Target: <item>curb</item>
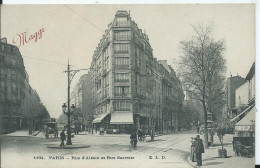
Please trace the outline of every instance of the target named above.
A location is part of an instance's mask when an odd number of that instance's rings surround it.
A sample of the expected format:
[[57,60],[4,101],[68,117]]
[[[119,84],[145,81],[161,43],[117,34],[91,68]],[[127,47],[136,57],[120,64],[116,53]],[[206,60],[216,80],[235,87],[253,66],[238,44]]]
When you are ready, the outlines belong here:
[[88,148],[91,146],[70,146],[68,145],[64,147],[54,146],[49,146],[46,148],[57,149],[77,149]]

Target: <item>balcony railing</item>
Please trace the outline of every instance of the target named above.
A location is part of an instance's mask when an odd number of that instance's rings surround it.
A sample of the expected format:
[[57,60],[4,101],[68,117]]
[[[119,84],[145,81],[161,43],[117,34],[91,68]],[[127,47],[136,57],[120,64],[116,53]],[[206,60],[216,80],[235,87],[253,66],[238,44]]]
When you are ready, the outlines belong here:
[[117,40],[131,40],[131,36],[129,35],[115,35],[114,39]]
[[114,93],[114,97],[117,98],[126,98],[130,97],[130,93],[123,93],[125,94],[119,93]]
[[115,50],[114,53],[117,54],[129,54],[129,51],[127,50]]
[[129,69],[130,66],[128,65],[115,65],[115,69]]
[[117,21],[115,26],[121,27],[130,26],[130,21],[122,22]]
[[115,79],[115,82],[129,82],[129,79]]
[[114,111],[130,111],[130,108],[114,108]]

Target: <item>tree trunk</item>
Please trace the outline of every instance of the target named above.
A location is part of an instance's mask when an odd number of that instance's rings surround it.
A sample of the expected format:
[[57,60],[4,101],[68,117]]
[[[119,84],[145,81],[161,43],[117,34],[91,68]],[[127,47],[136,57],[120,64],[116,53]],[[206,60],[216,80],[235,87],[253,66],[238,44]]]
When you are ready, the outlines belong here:
[[207,111],[205,103],[205,101],[203,101],[204,116],[204,123],[205,121],[204,126],[205,126],[204,130],[205,128],[204,135],[204,139],[205,137],[204,143],[204,147],[207,148],[208,148],[208,135],[207,120]]

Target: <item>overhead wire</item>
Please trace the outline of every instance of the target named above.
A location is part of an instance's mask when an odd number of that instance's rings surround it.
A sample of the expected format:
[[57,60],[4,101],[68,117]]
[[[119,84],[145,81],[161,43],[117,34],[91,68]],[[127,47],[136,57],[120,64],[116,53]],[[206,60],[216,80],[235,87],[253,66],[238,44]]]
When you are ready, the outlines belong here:
[[[83,19],[85,21],[89,24],[96,28],[98,30],[102,32],[103,33],[104,31],[92,22],[90,21],[89,20],[78,13],[73,9],[67,5],[65,4],[64,6],[76,15]],[[21,56],[33,59],[40,61],[43,61],[56,64],[62,65],[66,65],[68,64],[53,61],[51,60],[39,58],[30,57],[30,56],[23,55]],[[79,68],[81,67],[74,65],[70,65],[81,69],[85,69],[83,68]]]
[[74,13],[75,14],[80,17],[91,25],[95,27],[97,29],[102,32],[105,32],[103,30],[90,21],[86,18],[82,16],[70,7],[69,6],[65,4],[64,6]]

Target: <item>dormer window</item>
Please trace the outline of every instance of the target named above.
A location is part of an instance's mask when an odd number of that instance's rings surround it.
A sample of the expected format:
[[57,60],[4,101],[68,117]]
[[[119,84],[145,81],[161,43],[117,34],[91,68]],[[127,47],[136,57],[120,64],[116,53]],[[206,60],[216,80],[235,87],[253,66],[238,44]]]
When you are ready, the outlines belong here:
[[14,47],[12,47],[12,53],[16,53],[16,48]]
[[116,25],[119,26],[126,26],[127,22],[127,17],[117,17],[116,20]]
[[1,45],[1,51],[4,51],[5,47],[4,45]]

